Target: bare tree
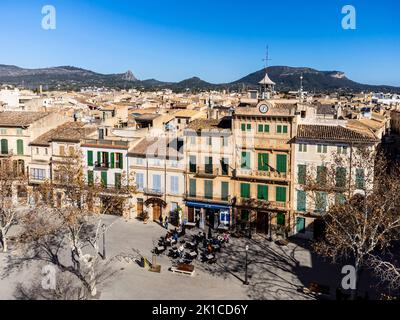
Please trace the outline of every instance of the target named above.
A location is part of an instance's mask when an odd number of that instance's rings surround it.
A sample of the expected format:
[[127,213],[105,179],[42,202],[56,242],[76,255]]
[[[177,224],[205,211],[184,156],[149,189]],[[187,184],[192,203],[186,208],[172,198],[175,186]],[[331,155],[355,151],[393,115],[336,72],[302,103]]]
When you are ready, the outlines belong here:
[[26,187],[26,179],[24,175],[17,172],[13,169],[11,160],[2,160],[1,164],[0,173],[0,242],[2,246],[3,252],[7,252],[8,248],[7,235],[12,225],[16,224],[18,219],[18,212],[15,204],[13,200],[13,196],[17,187]]
[[[96,267],[99,263],[99,242],[101,231],[106,232],[111,226],[102,231],[102,223],[100,214],[105,212],[105,206],[97,205],[99,198],[105,195],[110,197],[106,209],[121,203],[120,196],[129,197],[131,189],[130,185],[118,186],[114,190],[110,190],[96,181],[92,183],[85,178],[80,154],[72,154],[62,162],[56,166],[55,182],[46,182],[41,187],[42,201],[23,218],[22,225],[22,230],[19,242],[26,256],[24,261],[40,260],[54,265],[63,272],[68,272],[72,274],[79,280],[90,295],[94,297],[97,293],[97,285],[98,271]],[[52,191],[56,188],[62,192],[63,198],[61,205],[54,206]]]
[[[353,258],[357,279],[361,267],[369,266],[370,258],[378,256],[378,251],[382,252],[390,248],[393,242],[399,239],[400,223],[400,208],[398,197],[400,190],[400,174],[399,169],[388,165],[387,161],[383,154],[376,152],[374,148],[358,146],[357,148],[351,148],[350,155],[335,154],[327,166],[318,170],[317,177],[313,174],[309,174],[304,189],[314,201],[316,210],[323,201],[328,208],[319,212],[325,224],[325,237],[314,245],[315,250],[322,255],[330,257],[335,260]],[[353,293],[353,298],[357,293],[357,288]]]

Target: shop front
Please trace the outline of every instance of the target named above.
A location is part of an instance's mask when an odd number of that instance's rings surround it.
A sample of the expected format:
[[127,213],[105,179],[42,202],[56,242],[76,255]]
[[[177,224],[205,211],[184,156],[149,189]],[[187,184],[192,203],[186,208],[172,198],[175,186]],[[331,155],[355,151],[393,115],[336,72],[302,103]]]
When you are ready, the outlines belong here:
[[231,207],[222,205],[206,203],[202,202],[198,202],[186,201],[187,212],[185,218],[186,222],[193,223],[199,228],[204,229],[208,226],[215,230],[220,229],[228,229],[231,224]]

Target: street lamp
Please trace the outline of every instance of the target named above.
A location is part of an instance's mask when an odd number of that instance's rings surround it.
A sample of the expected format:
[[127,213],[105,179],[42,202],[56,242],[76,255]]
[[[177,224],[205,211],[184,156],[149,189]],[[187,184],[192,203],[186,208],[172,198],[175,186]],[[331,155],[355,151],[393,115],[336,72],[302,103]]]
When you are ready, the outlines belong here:
[[248,253],[249,247],[247,244],[245,248],[246,253],[245,264],[245,278],[244,285],[249,285],[248,278]]
[[104,224],[102,225],[103,237],[103,252],[102,257],[104,261],[106,258],[106,249],[105,245],[106,241],[106,235],[105,237],[106,231],[106,225]]

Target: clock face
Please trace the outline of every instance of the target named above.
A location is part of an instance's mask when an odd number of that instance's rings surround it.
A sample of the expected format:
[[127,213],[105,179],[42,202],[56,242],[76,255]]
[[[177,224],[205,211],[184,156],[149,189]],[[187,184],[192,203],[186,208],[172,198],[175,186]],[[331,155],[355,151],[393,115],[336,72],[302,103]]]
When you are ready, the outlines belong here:
[[262,113],[267,113],[269,109],[268,105],[264,104],[263,104],[259,106],[259,111]]

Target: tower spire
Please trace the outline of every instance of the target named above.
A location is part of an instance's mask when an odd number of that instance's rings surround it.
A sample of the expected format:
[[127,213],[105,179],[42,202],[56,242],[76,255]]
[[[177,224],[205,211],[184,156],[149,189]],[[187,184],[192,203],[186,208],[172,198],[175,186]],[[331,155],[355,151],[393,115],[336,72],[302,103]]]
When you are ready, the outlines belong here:
[[269,58],[269,48],[267,44],[266,49],[266,54],[265,59],[262,60],[265,62],[265,77],[258,83],[262,85],[263,89],[263,94],[262,92],[263,98],[264,99],[269,99],[270,97],[270,92],[271,94],[274,90],[274,87],[275,83],[270,79],[267,72],[268,70],[268,61],[269,61],[273,60]]

